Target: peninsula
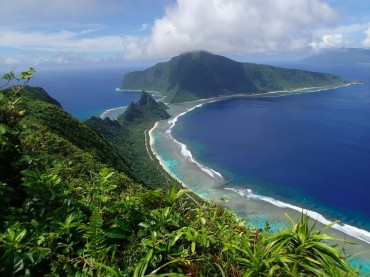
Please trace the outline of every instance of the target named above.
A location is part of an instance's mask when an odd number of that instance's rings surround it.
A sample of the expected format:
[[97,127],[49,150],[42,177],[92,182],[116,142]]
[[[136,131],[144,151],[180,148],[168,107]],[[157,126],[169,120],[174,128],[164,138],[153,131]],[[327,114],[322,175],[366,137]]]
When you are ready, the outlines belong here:
[[245,94],[260,93],[272,91],[293,90],[308,87],[321,87],[342,85],[345,81],[341,77],[332,74],[312,72],[303,70],[289,69],[272,66],[238,62],[222,56],[203,51],[196,51],[182,54],[173,58],[167,62],[159,63],[143,71],[132,72],[125,75],[121,87],[122,90],[135,90],[158,91],[166,97],[165,101],[171,103],[178,103],[200,99],[239,94]]

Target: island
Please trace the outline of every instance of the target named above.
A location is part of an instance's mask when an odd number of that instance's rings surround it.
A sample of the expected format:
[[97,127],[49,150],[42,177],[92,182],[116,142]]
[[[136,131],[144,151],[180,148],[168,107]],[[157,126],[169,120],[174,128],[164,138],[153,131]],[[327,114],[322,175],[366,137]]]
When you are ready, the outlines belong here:
[[120,90],[136,90],[157,91],[165,97],[165,101],[171,103],[177,103],[207,98],[240,94],[244,94],[261,93],[275,91],[286,91],[310,87],[330,87],[342,85],[347,82],[337,75],[325,73],[320,73],[294,69],[288,69],[267,65],[263,65],[251,63],[241,63],[219,55],[215,55],[205,51],[196,51],[179,55],[166,62],[159,63],[143,71],[132,72],[125,75]]

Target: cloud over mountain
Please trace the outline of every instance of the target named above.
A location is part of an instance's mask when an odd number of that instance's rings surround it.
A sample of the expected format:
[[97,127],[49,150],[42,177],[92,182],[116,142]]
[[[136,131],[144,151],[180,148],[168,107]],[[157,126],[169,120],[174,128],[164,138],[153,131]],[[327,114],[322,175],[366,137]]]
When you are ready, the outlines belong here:
[[124,56],[128,58],[139,55],[150,56],[156,55],[161,56],[199,49],[204,49],[217,52],[238,52],[242,53],[265,52],[277,52],[296,51],[308,48],[314,32],[318,28],[328,27],[335,23],[337,12],[321,0],[282,0],[278,1],[270,0],[257,1],[251,0],[238,1],[228,0],[178,0],[176,4],[167,7],[165,15],[154,22],[150,36],[144,40],[138,40],[134,48],[132,44],[133,38],[126,38],[123,44],[125,48]]
[[283,56],[288,53],[294,56],[320,51],[327,48],[356,47],[370,47],[370,16],[366,11],[370,9],[370,4],[360,0],[353,4],[343,0],[183,0],[64,0],[31,0],[27,1],[17,0],[10,1],[0,0],[1,13],[0,22],[0,65],[4,64],[8,65],[27,64],[33,66],[43,61],[51,62],[55,61],[55,55],[63,55],[58,61],[71,62],[70,56],[73,52],[73,62],[77,63],[75,57],[83,57],[81,62],[114,60],[118,63],[145,63],[149,61],[160,61],[181,53],[196,50],[205,50],[220,54],[242,56]]

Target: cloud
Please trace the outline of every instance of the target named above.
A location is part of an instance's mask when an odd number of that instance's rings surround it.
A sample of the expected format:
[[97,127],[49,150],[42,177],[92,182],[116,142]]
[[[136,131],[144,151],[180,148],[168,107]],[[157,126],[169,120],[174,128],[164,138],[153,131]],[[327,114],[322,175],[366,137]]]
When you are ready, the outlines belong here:
[[368,29],[364,31],[366,37],[365,38],[362,43],[363,46],[366,47],[370,47],[370,26]]
[[337,13],[330,6],[320,0],[264,0],[260,1],[250,0],[237,1],[231,0],[177,0],[177,3],[167,7],[165,15],[154,22],[150,36],[145,40],[137,40],[133,37],[126,37],[124,43],[125,48],[124,53],[125,58],[136,58],[140,56],[167,56],[186,51],[201,49],[217,52],[235,52],[244,53],[267,52],[280,52],[297,51],[308,48],[314,32],[317,28],[328,27],[335,23]]
[[[36,61],[46,59],[63,64],[77,61],[92,62],[109,57],[135,61],[141,60],[145,61],[166,58],[183,52],[201,49],[221,54],[236,55],[255,54],[299,54],[330,47],[343,47],[361,44],[370,48],[370,24],[357,24],[337,26],[339,13],[323,0],[181,0],[162,0],[158,2],[168,4],[163,15],[155,20],[145,16],[143,20],[149,20],[144,25],[141,20],[132,21],[123,16],[123,11],[135,6],[136,13],[145,5],[154,8],[155,4],[150,0],[78,0],[28,0],[30,1],[14,0],[5,4],[5,0],[0,0],[3,15],[0,19],[0,49],[4,49],[3,55],[15,52],[23,54],[19,59]],[[131,35],[116,34],[124,30]],[[18,22],[20,24],[8,24],[7,20]],[[361,38],[354,35],[361,34]]]
[[6,57],[2,57],[2,59],[1,59],[4,64],[8,66],[16,66],[20,64],[21,64],[21,60],[17,57],[9,56],[4,56]]
[[148,24],[142,24],[142,26],[138,31],[138,32],[142,32],[148,30],[148,29],[150,25]]
[[343,25],[337,26],[333,28],[320,28],[314,31],[312,41],[310,45],[315,52],[319,51],[326,48],[334,48],[355,47],[359,47],[366,44],[366,38],[364,41],[364,35],[370,27],[370,23],[364,23],[362,24],[355,24]]
[[63,30],[56,32],[49,33],[43,32],[6,31],[0,31],[0,47],[39,51],[72,51],[95,52],[112,52],[121,51],[123,38],[119,36],[109,36],[83,37],[87,33],[91,33],[93,30],[74,32]]
[[91,60],[90,59],[87,53],[66,52],[65,52],[59,52],[52,56],[49,60],[49,62],[51,62],[59,64],[64,64],[77,63],[88,62]]
[[344,39],[343,35],[341,34],[332,34],[330,35],[323,35],[320,39],[315,41],[310,44],[315,51],[317,51],[328,48],[342,48],[350,46],[353,42],[349,40]]

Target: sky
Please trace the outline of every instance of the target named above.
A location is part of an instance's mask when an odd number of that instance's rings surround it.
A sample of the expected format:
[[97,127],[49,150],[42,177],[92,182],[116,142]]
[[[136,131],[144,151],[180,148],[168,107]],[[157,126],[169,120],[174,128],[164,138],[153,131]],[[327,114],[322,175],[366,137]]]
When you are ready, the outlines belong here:
[[355,47],[370,48],[370,0],[103,0],[0,0],[0,67],[6,70],[18,68],[97,66],[130,65],[144,65],[167,60],[173,56],[189,51],[203,50],[245,61],[249,59],[286,59],[305,56],[331,48]]

